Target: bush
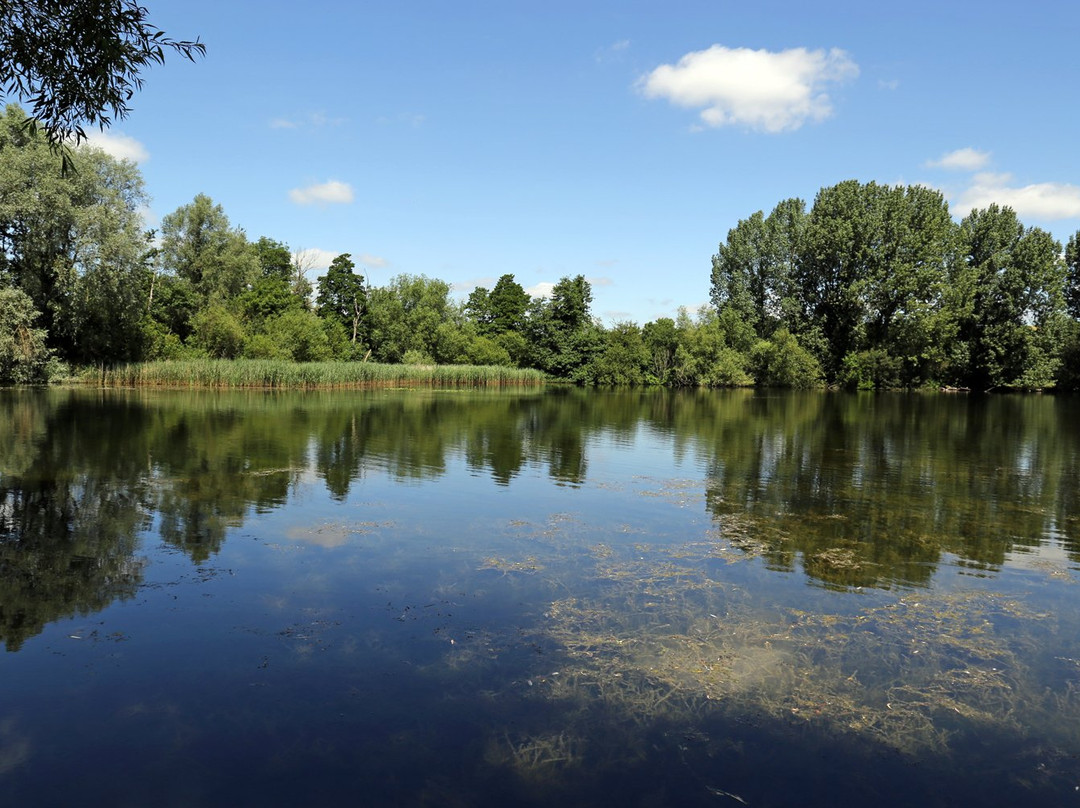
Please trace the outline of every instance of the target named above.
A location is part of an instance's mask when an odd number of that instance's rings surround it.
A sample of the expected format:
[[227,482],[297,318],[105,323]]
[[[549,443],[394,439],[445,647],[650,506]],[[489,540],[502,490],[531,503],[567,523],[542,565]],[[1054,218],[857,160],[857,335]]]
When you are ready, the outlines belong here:
[[5,288],[0,290],[0,384],[14,384],[41,383],[47,381],[50,352],[46,345],[46,330],[31,327],[38,315],[29,296],[19,289]]
[[196,314],[192,319],[193,332],[192,343],[212,358],[236,358],[242,355],[246,335],[243,326],[235,316],[219,304],[214,304]]
[[901,386],[902,360],[892,356],[885,349],[875,349],[869,351],[853,352],[846,355],[842,362],[839,381],[841,385],[852,389],[869,390],[893,389]]
[[798,340],[785,329],[779,329],[773,336],[772,340],[760,340],[752,349],[750,359],[750,368],[757,385],[798,388],[809,388],[821,385],[822,373],[821,366],[815,357],[799,344]]

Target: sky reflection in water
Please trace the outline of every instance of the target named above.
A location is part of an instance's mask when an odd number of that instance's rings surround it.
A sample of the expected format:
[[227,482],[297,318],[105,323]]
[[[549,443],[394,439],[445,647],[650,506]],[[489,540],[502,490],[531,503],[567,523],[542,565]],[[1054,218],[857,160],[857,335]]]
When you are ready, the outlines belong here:
[[1077,403],[1053,398],[730,393],[604,393],[562,390],[543,393],[380,392],[332,394],[0,391],[0,489],[0,682],[0,799],[4,804],[215,805],[313,804],[626,805],[1007,804],[1061,805],[1080,787]]

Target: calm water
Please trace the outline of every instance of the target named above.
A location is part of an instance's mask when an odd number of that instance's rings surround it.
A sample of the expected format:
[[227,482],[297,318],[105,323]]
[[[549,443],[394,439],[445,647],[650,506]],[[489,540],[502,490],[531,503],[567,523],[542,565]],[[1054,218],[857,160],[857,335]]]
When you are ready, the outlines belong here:
[[0,390],[0,744],[0,805],[215,806],[545,806],[1080,805],[1080,402],[1061,398],[747,393],[421,392],[246,394]]

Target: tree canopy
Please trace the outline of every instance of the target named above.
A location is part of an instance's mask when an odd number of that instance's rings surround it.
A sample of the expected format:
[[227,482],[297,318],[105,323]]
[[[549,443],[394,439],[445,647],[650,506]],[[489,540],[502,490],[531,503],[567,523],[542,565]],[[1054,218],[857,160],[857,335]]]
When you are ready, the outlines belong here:
[[143,84],[142,71],[154,64],[162,64],[170,50],[191,61],[205,53],[205,46],[197,38],[193,41],[173,39],[149,22],[147,9],[132,0],[0,0],[0,98],[20,99],[30,105],[32,118],[43,124],[53,147],[72,136],[77,144],[85,137],[84,125],[106,128],[116,119],[123,119],[129,113],[132,96]]
[[310,255],[268,235],[253,241],[204,193],[161,218],[160,239],[144,231],[140,211],[147,199],[138,167],[86,146],[71,151],[78,171],[63,172],[43,132],[27,126],[24,111],[9,104],[0,123],[0,383],[40,382],[75,365],[205,357],[518,366],[584,385],[743,386],[905,388],[951,385],[977,389],[1080,389],[1080,232],[1063,248],[1047,231],[1024,226],[1013,210],[993,204],[955,222],[941,193],[932,189],[850,181],[821,189],[810,208],[800,199],[783,200],[768,214],[755,212],[731,229],[711,260],[711,306],[640,325],[624,320],[605,326],[592,313],[592,284],[583,274],[561,277],[547,296],[531,297],[510,273],[460,299],[447,281],[402,273],[378,285],[358,274],[349,253],[338,254],[318,280],[317,296],[306,278]]

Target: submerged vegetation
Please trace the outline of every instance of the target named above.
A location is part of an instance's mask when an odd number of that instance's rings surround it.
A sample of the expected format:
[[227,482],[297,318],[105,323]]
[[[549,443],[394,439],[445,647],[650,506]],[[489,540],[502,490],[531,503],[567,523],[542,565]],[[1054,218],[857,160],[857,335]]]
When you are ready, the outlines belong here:
[[[846,741],[914,759],[950,759],[958,750],[991,743],[1010,756],[1005,766],[1014,785],[1071,791],[1069,758],[1080,744],[1080,666],[1064,655],[1049,666],[1030,657],[1037,636],[1048,642],[1041,653],[1052,654],[1058,618],[983,587],[949,591],[904,589],[872,596],[857,589],[819,612],[783,602],[768,605],[714,566],[761,562],[745,527],[732,523],[706,541],[680,545],[580,546],[581,525],[559,519],[533,527],[528,559],[487,559],[480,569],[520,570],[538,576],[554,597],[529,638],[544,650],[544,662],[528,680],[527,696],[557,705],[553,723],[536,722],[527,733],[493,738],[490,757],[532,779],[581,766],[602,767],[628,754],[645,754],[660,730],[695,775],[713,774],[711,791],[744,801],[715,779],[716,761],[740,753],[730,735],[711,728],[742,723],[780,725],[805,741],[810,731],[821,745]],[[539,545],[551,555],[546,568],[536,559]]]
[[[11,389],[0,394],[0,494],[0,636],[9,666],[46,657],[66,676],[122,640],[135,667],[99,664],[99,686],[117,698],[79,698],[91,717],[77,726],[141,737],[146,725],[125,719],[125,708],[154,711],[158,738],[177,732],[178,745],[144,745],[168,757],[200,753],[210,738],[250,737],[250,726],[274,725],[265,772],[322,766],[398,785],[394,804],[450,803],[440,797],[505,787],[493,804],[593,804],[602,785],[645,782],[659,805],[791,804],[808,791],[850,805],[858,793],[891,794],[885,804],[1056,804],[1073,793],[1080,736],[1080,666],[1076,652],[1080,503],[1075,497],[1077,405],[1071,397],[984,397],[573,389],[372,391],[157,390],[139,389]],[[145,649],[196,631],[229,649],[164,674],[174,690],[136,674]],[[49,687],[40,696],[59,711],[73,709]],[[206,676],[242,686],[206,690]],[[913,794],[891,797],[892,784],[912,784]],[[131,615],[162,608],[161,621]],[[470,505],[486,490],[487,509]]]

